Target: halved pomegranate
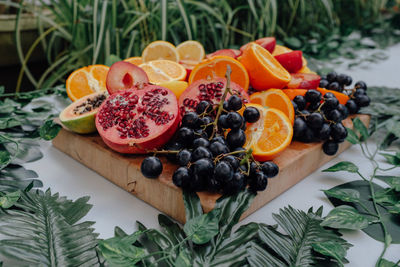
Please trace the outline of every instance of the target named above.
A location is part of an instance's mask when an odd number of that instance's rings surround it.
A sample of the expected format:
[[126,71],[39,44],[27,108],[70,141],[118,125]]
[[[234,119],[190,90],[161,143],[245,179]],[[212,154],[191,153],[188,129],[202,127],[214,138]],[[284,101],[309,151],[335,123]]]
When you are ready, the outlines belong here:
[[275,57],[284,68],[290,73],[295,73],[301,69],[303,65],[302,55],[302,51],[297,50],[295,51],[294,51],[277,55]]
[[307,73],[294,73],[296,74],[291,74],[291,81],[287,84],[286,88],[293,89],[315,89],[319,86],[320,80],[320,76],[315,74]]
[[152,85],[146,85],[142,90],[129,89],[112,94],[100,107],[96,119],[96,127],[103,140],[110,148],[121,153],[146,153],[147,150],[157,149],[166,143],[176,131],[180,120],[177,100],[174,94],[168,89],[160,86]]
[[[189,111],[194,111],[196,107],[199,102],[205,100],[211,103],[215,104],[219,103],[226,87],[226,79],[217,77],[211,80],[204,79],[198,80],[193,83],[189,85],[179,98],[179,104],[180,114],[183,115]],[[249,96],[245,90],[237,84],[232,81],[230,85],[232,93],[239,95],[245,103],[249,103]],[[228,92],[227,99],[228,99],[230,95]]]
[[[258,39],[255,41],[254,42],[258,44],[267,50],[271,53],[274,51],[276,45],[276,41],[275,37],[266,37]],[[243,52],[246,48],[251,42],[250,42],[240,47],[240,51]]]
[[136,87],[137,88],[142,88],[144,85],[149,83],[147,75],[144,70],[137,66],[128,62],[120,61],[113,64],[110,68],[107,75],[106,82],[106,86],[108,91],[110,95],[121,90],[131,89]]
[[213,57],[214,56],[226,56],[231,57],[236,59],[237,57],[237,56],[236,52],[232,49],[221,49],[206,55],[207,60],[208,59]]

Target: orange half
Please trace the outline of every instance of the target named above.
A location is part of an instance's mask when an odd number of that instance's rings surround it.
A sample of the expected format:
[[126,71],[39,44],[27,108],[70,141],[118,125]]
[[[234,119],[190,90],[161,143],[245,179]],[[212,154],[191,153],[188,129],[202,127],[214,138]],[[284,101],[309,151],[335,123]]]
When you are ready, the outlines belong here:
[[89,66],[80,68],[71,73],[66,82],[66,91],[69,97],[73,102],[83,97],[95,92],[106,91],[106,79],[109,67],[102,65],[91,65]]
[[197,41],[190,40],[183,42],[176,47],[177,51],[178,52],[180,61],[196,61],[198,62],[205,58],[205,54],[204,47]]
[[287,85],[291,81],[291,77],[288,71],[265,49],[259,45],[255,43],[250,43],[243,52],[241,58],[241,62],[247,70],[250,78],[250,82],[254,89],[260,91],[272,88],[282,88]]
[[280,89],[268,89],[270,90],[259,92],[253,93],[250,97],[250,102],[253,103],[259,104],[267,108],[275,108],[283,112],[289,119],[293,126],[295,116],[295,112],[290,98]]
[[293,128],[291,123],[287,116],[280,110],[273,108],[264,108],[263,106],[256,104],[250,103],[245,105],[257,108],[260,112],[260,119],[254,123],[248,123],[245,131],[246,137],[246,142],[244,146],[245,149],[252,148],[254,158],[259,161],[265,161],[274,159],[277,156],[290,145],[293,135]]
[[231,80],[242,87],[246,92],[249,86],[249,76],[245,67],[238,61],[230,57],[224,56],[216,56],[209,59],[205,60],[195,66],[190,75],[188,80],[189,84],[201,79],[212,79],[215,77],[220,77],[224,78],[227,70],[227,66],[230,65],[232,71],[231,74]]
[[167,60],[155,60],[148,62],[144,63],[139,66],[145,71],[149,79],[150,83],[157,84],[173,81],[183,81],[186,77],[186,69],[181,65],[175,62]]

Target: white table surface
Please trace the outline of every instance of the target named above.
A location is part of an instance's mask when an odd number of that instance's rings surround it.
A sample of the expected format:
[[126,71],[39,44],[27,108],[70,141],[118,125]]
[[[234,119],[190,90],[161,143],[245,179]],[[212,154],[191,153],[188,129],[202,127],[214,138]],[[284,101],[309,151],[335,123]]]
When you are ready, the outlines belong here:
[[[71,199],[75,199],[84,196],[90,196],[90,203],[93,207],[84,219],[97,222],[94,226],[101,238],[108,238],[113,236],[114,227],[119,226],[128,233],[132,233],[135,229],[134,222],[138,220],[148,227],[158,227],[157,218],[159,211],[110,182],[78,162],[54,148],[50,142],[42,142],[41,146],[44,154],[44,158],[33,163],[25,164],[26,168],[36,171],[44,184],[44,189],[51,188],[53,193],[57,192]],[[359,147],[353,146],[293,187],[244,220],[240,224],[252,222],[263,222],[269,224],[275,224],[270,214],[278,212],[279,208],[289,205],[306,211],[311,205],[316,209],[322,205],[324,209],[324,216],[333,207],[321,191],[355,179],[355,175],[342,172],[329,174],[320,171],[340,161],[346,160],[351,161],[360,166],[363,173],[367,175],[371,172],[370,163],[362,156]],[[372,64],[369,69],[361,69],[347,70],[343,66],[336,71],[350,73],[354,81],[363,80],[369,85],[383,85],[400,88],[399,70],[400,66],[400,44],[386,50],[390,58],[385,61]],[[361,231],[343,231],[345,240],[355,245],[349,249],[347,257],[351,263],[347,266],[362,267],[374,266],[382,250],[383,244],[372,239]],[[391,245],[384,258],[396,262],[400,257],[400,245]]]

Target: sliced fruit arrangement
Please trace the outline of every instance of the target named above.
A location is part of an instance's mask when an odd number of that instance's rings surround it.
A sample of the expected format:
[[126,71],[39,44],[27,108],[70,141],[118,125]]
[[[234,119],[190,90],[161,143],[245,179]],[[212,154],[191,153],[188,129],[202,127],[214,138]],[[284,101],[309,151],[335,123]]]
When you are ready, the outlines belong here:
[[192,70],[188,80],[189,85],[198,80],[205,79],[212,80],[218,77],[224,77],[227,70],[228,64],[232,70],[231,81],[241,86],[246,92],[249,86],[249,76],[245,66],[238,61],[231,57],[218,55],[206,60],[205,60],[200,63]]
[[179,124],[179,117],[178,104],[175,96],[169,89],[154,85],[147,85],[140,89],[129,89],[118,91],[105,100],[100,107],[96,117],[96,127],[103,140],[110,148],[121,153],[146,153],[150,150],[161,147],[171,138]]
[[146,62],[138,66],[145,71],[149,79],[149,82],[153,84],[158,84],[173,81],[183,81],[186,77],[186,69],[181,65],[179,63],[168,60],[159,60],[155,60]]
[[95,92],[106,91],[106,79],[109,68],[103,65],[92,65],[78,69],[71,73],[66,82],[66,91],[69,97],[73,102],[83,97]]
[[292,140],[303,142],[324,142],[323,151],[329,155],[334,155],[348,134],[342,122],[350,114],[357,113],[361,107],[369,105],[370,100],[366,93],[367,85],[360,80],[351,89],[352,80],[350,76],[333,72],[321,77],[309,69],[302,53],[277,44],[274,37],[265,37],[243,45],[240,49],[221,49],[206,55],[203,47],[199,42],[190,40],[176,46],[164,41],[154,41],[147,46],[140,57],[132,57],[113,64],[110,68],[100,65],[90,66],[74,71],[67,80],[67,93],[74,102],[59,115],[64,126],[78,133],[90,133],[97,130],[104,141],[110,148],[121,153],[153,153],[140,164],[143,175],[149,178],[157,178],[163,170],[163,164],[157,155],[165,155],[172,162],[179,165],[172,177],[173,184],[186,190],[216,192],[226,194],[233,194],[247,187],[254,191],[264,190],[268,183],[268,178],[277,176],[279,167],[271,161],[289,146]]
[[60,113],[59,118],[61,122],[65,127],[74,132],[82,134],[86,134],[96,132],[95,120],[95,116],[97,113],[100,106],[104,101],[108,95],[107,91],[103,91],[101,92],[96,92],[89,95],[83,97],[76,101],[71,104]]

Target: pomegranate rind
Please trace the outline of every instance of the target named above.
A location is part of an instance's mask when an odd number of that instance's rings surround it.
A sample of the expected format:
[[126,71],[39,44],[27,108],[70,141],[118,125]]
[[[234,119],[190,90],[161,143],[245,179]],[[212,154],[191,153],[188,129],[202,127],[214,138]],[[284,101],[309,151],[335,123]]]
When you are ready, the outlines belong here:
[[[141,89],[144,85],[150,83],[147,75],[143,69],[131,63],[123,61],[120,61],[113,64],[110,68],[107,75],[106,84],[107,90],[110,95],[119,91],[128,89],[137,88]],[[126,77],[132,80],[127,83]]]
[[[218,98],[206,99],[200,99],[200,91],[199,86],[202,84],[219,83],[223,83],[223,87],[221,91],[222,95],[226,87],[226,78],[215,77],[211,80],[203,79],[198,80],[189,85],[184,92],[180,95],[179,100],[179,104],[180,114],[183,115],[189,111],[194,111],[196,107],[189,107],[184,103],[186,99],[190,99],[197,101],[197,105],[201,100],[206,100],[211,102],[214,104],[218,104],[220,100]],[[239,85],[233,82],[231,82],[230,86],[233,93],[239,94],[246,104],[249,102],[249,96],[245,90]],[[232,95],[228,93],[226,99],[227,99]]]
[[115,99],[116,96],[121,95],[125,93],[139,96],[139,104],[142,104],[142,98],[145,94],[145,93],[154,89],[159,88],[166,90],[169,94],[165,95],[169,102],[168,106],[162,110],[167,110],[175,116],[168,123],[161,125],[156,125],[153,120],[147,119],[146,122],[149,128],[149,134],[147,137],[135,138],[129,138],[122,139],[115,125],[105,130],[99,121],[100,116],[96,116],[96,127],[105,144],[115,151],[126,154],[142,154],[147,153],[151,150],[154,150],[159,148],[169,141],[175,132],[179,124],[180,120],[178,105],[177,100],[173,92],[166,88],[156,85],[146,85],[143,89],[139,90],[133,89],[128,89],[124,91],[118,92],[112,95],[100,106],[99,113],[100,114],[100,110],[106,107],[110,100]]
[[95,117],[98,111],[99,107],[92,110],[81,115],[77,115],[73,113],[74,108],[78,106],[87,100],[87,99],[102,95],[103,94],[108,95],[103,91],[101,92],[96,92],[92,94],[85,96],[72,103],[68,106],[60,113],[59,118],[63,126],[72,131],[81,134],[87,134],[96,132]]

